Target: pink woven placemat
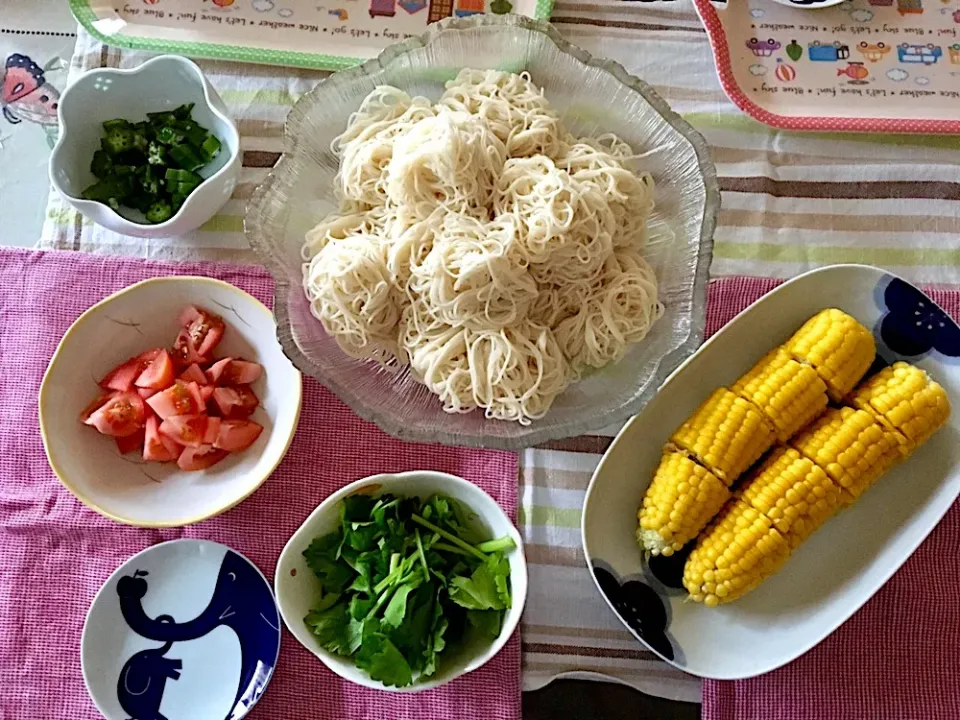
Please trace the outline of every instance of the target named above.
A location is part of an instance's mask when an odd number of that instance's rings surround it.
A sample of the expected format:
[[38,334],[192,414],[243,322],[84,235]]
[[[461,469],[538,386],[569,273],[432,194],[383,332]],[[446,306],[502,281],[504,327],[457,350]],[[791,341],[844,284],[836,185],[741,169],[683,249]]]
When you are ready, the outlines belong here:
[[[783,668],[754,679],[734,682],[704,681],[702,720],[960,720],[960,509],[960,504],[954,506],[914,555],[866,605],[818,646]],[[780,283],[771,279],[736,277],[712,282],[708,302],[708,333],[712,334],[741,310]],[[960,290],[929,287],[924,290],[954,318],[960,317]]]
[[[0,720],[86,720],[100,717],[85,691],[80,670],[80,635],[88,606],[103,581],[128,557],[154,543],[184,537],[212,539],[239,550],[272,578],[279,553],[289,536],[326,496],[349,481],[375,473],[422,469],[440,470],[470,479],[488,492],[515,518],[518,486],[517,457],[510,453],[410,444],[395,440],[360,419],[317,383],[305,376],[303,408],[298,431],[286,458],[273,475],[250,499],[223,515],[183,530],[143,530],[119,525],[85,508],[58,482],[47,464],[39,435],[36,403],[40,380],[61,336],[83,310],[115,291],[145,278],[168,275],[206,275],[230,282],[272,305],[273,280],[263,269],[207,263],[178,264],[119,259],[81,254],[0,249],[0,679]],[[284,630],[278,667],[265,696],[248,717],[273,720],[456,720],[471,718],[513,720],[520,717],[520,644],[518,634],[487,666],[442,688],[421,693],[400,695],[362,689],[336,677]]]

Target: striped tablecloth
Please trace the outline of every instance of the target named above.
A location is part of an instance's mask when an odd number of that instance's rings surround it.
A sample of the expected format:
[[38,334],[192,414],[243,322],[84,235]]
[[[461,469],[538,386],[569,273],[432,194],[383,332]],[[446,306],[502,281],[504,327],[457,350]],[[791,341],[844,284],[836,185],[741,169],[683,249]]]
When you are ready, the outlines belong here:
[[[960,284],[960,138],[852,135],[805,135],[772,130],[742,115],[723,95],[716,77],[708,42],[690,3],[681,1],[656,3],[597,0],[593,2],[558,2],[552,20],[569,40],[595,54],[612,58],[649,82],[711,142],[723,190],[723,206],[717,231],[712,274],[790,277],[806,269],[836,262],[863,262],[884,266],[916,282]],[[701,684],[656,660],[626,633],[598,597],[585,568],[579,540],[579,515],[589,477],[616,428],[600,435],[577,438],[525,451],[521,457],[520,523],[529,552],[531,589],[523,628],[525,687],[533,690],[561,674],[575,672],[616,678],[657,696],[699,701]],[[134,240],[93,227],[54,196],[50,199],[40,247],[185,260],[200,258],[256,262],[241,233],[245,202],[279,156],[283,120],[291,105],[323,75],[317,72],[202,61],[203,68],[239,122],[244,154],[242,182],[220,214],[191,236],[161,241]],[[70,73],[101,66],[128,67],[141,63],[144,54],[108,48],[81,32]]]

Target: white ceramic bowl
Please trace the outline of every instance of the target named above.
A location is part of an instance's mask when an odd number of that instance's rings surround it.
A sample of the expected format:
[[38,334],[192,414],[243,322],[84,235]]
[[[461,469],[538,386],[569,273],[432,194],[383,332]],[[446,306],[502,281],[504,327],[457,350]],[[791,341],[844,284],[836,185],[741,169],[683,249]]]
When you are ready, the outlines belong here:
[[[182,235],[196,229],[216,214],[230,197],[236,185],[241,165],[239,134],[220,97],[194,63],[182,57],[168,55],[154,58],[133,69],[97,69],[85,73],[64,92],[58,108],[60,134],[49,161],[50,181],[68,203],[96,223],[121,234],[150,238]],[[125,217],[103,203],[81,199],[82,191],[97,180],[90,171],[90,163],[103,135],[102,122],[119,117],[134,122],[146,119],[146,113],[170,110],[190,102],[195,103],[192,118],[222,141],[221,150],[211,163],[198,172],[206,180],[191,193],[175,215],[163,223],[147,225],[138,211],[123,208]]]
[[[519,623],[527,595],[528,577],[520,534],[491,496],[475,485],[459,477],[435,471],[415,471],[396,474],[376,475],[350,483],[323,501],[309,516],[284,547],[277,564],[274,586],[281,617],[293,636],[337,675],[362,686],[395,692],[415,692],[437,687],[480,667],[496,655],[508,641]],[[434,494],[444,494],[459,501],[475,513],[477,527],[487,532],[491,539],[509,535],[518,547],[506,554],[511,570],[512,606],[505,615],[500,636],[492,643],[484,642],[463,647],[455,656],[442,657],[438,672],[427,680],[403,688],[387,687],[358,670],[350,659],[343,658],[321,648],[303,621],[320,596],[320,584],[308,566],[302,554],[314,539],[334,531],[339,527],[341,499],[360,492],[377,496],[384,492],[406,497],[414,496],[424,498]]]
[[[121,523],[145,527],[187,526],[223,512],[246,498],[262,484],[284,456],[297,426],[301,403],[301,375],[286,358],[276,338],[275,320],[269,309],[247,293],[224,282],[208,278],[183,276],[148,279],[113,294],[84,312],[65,333],[47,369],[39,393],[39,424],[50,465],[63,484],[87,506]],[[251,449],[231,455],[205,472],[182,472],[175,463],[144,463],[134,456],[119,456],[114,440],[79,422],[78,416],[99,391],[96,381],[121,362],[152,347],[169,346],[177,335],[179,313],[190,303],[222,314],[229,328],[215,351],[216,357],[237,356],[261,363],[265,374],[252,387],[262,404],[251,417],[265,428]]]
[[[801,275],[768,294],[733,319],[670,377],[647,407],[624,427],[597,467],[588,489],[581,522],[585,554],[601,594],[635,636],[678,668],[698,676],[722,680],[742,679],[774,670],[813,648],[870,599],[909,557],[959,497],[960,482],[960,328],[922,292],[896,276],[874,267],[838,264]],[[873,330],[879,358],[888,363],[902,359],[920,366],[947,390],[954,411],[946,426],[910,457],[887,473],[851,507],[836,515],[794,552],[783,568],[744,598],[713,609],[688,601],[679,583],[684,559],[678,555],[646,561],[635,540],[636,512],[669,435],[715,387],[732,384],[771,348],[787,340],[809,317],[827,307],[840,308]]]

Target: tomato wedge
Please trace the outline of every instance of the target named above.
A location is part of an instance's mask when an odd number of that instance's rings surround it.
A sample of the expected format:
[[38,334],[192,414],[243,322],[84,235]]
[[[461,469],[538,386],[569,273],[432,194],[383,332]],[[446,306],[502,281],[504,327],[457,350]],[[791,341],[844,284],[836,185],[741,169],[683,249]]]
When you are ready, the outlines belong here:
[[157,390],[164,390],[173,384],[175,377],[173,361],[169,353],[164,350],[160,350],[156,357],[152,360],[136,379],[135,384],[138,388],[145,388]]
[[225,417],[239,419],[245,418],[252,414],[259,405],[259,401],[255,393],[247,387],[240,386],[238,387],[218,387],[213,390],[213,400],[220,413]]
[[208,363],[210,354],[223,337],[225,326],[221,317],[191,305],[181,315],[180,320],[183,327],[176,340],[173,351],[175,361],[181,365],[185,366],[195,363],[202,365]]
[[106,390],[114,390],[120,392],[132,391],[136,380],[152,361],[156,359],[162,351],[160,348],[154,348],[129,359],[112,370],[100,381],[99,385]]
[[138,395],[145,400],[151,397],[159,392],[158,390],[151,388],[139,388],[139,386],[136,390]]
[[147,399],[147,403],[162,420],[177,415],[195,415],[204,411],[205,405],[199,387],[196,383],[177,380],[172,386]]
[[214,444],[219,434],[221,426],[221,418],[217,417],[208,417],[206,428],[203,440],[204,444]]
[[159,422],[156,416],[151,416],[146,419],[145,435],[143,449],[143,460],[148,461],[166,462],[178,459],[182,449],[180,445],[169,438],[159,433]]
[[247,420],[222,420],[219,425],[218,435],[214,443],[214,447],[232,452],[237,452],[247,449],[253,444],[263,431],[263,427],[255,422]]
[[199,471],[210,467],[219,462],[229,454],[227,451],[215,448],[211,445],[203,445],[196,448],[186,447],[178,458],[178,466],[185,471]]
[[225,358],[214,363],[207,371],[209,381],[219,386],[227,386],[246,385],[254,382],[262,376],[262,367],[257,363],[229,358]]
[[207,384],[209,382],[204,372],[198,364],[192,363],[183,371],[179,377],[179,379],[186,381],[192,381],[197,383],[202,386]]
[[175,415],[163,419],[159,426],[159,433],[169,438],[178,444],[189,447],[198,447],[204,444],[204,439],[207,431],[208,419],[206,415]]
[[112,397],[118,393],[114,392],[101,392],[80,414],[80,421],[87,424],[90,417],[93,413],[104,405]]
[[141,428],[131,435],[123,437],[116,437],[115,439],[118,450],[121,455],[136,451],[138,454],[143,446],[145,435],[145,430]]
[[143,399],[135,393],[129,392],[115,394],[103,405],[92,413],[85,423],[93,426],[103,434],[118,437],[124,437],[132,435],[144,426],[146,411]]

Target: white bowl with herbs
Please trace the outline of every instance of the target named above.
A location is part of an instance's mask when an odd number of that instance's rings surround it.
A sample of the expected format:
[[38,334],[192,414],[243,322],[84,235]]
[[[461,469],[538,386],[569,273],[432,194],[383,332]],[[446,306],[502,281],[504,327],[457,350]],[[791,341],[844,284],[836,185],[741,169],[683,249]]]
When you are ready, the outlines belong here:
[[528,579],[521,538],[514,525],[492,497],[467,480],[440,472],[419,471],[372,476],[349,484],[329,497],[315,509],[284,547],[276,568],[275,589],[281,616],[294,637],[339,676],[360,685],[381,690],[405,692],[433,689],[484,665],[504,647],[518,625],[526,597]]

